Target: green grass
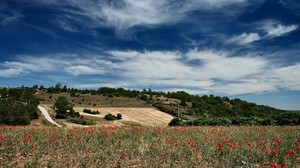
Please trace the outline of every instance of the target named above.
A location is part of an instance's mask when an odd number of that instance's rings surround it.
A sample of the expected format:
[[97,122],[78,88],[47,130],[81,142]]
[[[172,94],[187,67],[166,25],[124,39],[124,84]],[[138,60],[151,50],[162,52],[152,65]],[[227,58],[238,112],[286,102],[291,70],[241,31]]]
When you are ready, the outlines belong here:
[[121,123],[127,126],[142,126],[142,124],[138,123],[139,122],[129,121],[121,121]]
[[0,167],[261,167],[263,166],[268,167],[283,164],[287,167],[296,167],[300,165],[300,127],[259,127],[255,126],[249,127],[181,127],[170,128],[150,127],[132,127],[128,126],[118,127],[99,127],[77,128],[70,129],[53,127],[16,127],[0,126]]

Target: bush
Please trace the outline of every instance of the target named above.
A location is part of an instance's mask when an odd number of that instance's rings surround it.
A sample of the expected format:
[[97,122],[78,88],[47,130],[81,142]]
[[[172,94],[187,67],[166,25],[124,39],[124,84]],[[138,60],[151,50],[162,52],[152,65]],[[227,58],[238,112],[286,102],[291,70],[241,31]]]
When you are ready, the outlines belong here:
[[116,120],[116,117],[113,115],[109,113],[107,114],[106,114],[104,118],[107,120]]
[[82,117],[76,117],[74,118],[68,118],[67,121],[70,122],[77,124],[86,125],[94,125],[94,122],[91,120],[87,120]]
[[117,117],[118,120],[122,119],[122,114],[118,113],[116,117]]
[[122,116],[119,112],[116,116],[114,115],[109,113],[107,114],[106,114],[104,118],[107,120],[113,121],[114,120],[121,120],[122,118]]
[[180,126],[181,124],[181,122],[179,118],[176,118],[172,119],[168,125],[171,126]]
[[274,119],[277,125],[300,125],[300,113],[298,112],[283,112],[285,113],[278,114],[278,115],[274,117]]
[[84,109],[83,112],[85,113],[92,114],[97,115],[95,114],[99,114],[101,113],[97,110],[98,111],[93,111],[89,109]]

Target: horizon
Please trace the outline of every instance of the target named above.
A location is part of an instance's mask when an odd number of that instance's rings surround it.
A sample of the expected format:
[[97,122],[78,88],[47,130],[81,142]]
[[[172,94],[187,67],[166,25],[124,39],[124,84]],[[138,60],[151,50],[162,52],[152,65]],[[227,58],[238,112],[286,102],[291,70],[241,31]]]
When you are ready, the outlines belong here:
[[40,85],[47,87],[60,83],[72,88],[87,89],[95,89],[106,86],[114,88],[119,88],[140,90],[150,88],[154,91],[184,91],[193,95],[213,95],[222,97],[237,98],[261,105],[266,105],[280,109],[289,110],[300,110],[300,3],[296,0],[235,0],[221,1],[199,0],[147,0],[143,1],[127,0],[114,1],[106,0],[83,1],[63,0],[59,1],[35,0],[28,2],[23,2],[16,0],[2,0],[0,4],[0,85],[14,87]]

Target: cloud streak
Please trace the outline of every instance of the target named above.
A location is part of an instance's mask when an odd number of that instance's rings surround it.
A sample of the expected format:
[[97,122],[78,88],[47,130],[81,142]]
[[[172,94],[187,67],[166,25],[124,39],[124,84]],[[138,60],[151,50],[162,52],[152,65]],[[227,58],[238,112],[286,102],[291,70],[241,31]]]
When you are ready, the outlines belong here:
[[[83,1],[65,0],[58,1],[58,0],[49,1],[43,0],[36,0],[37,4],[44,5],[50,5],[63,11],[65,14],[61,16],[66,20],[71,20],[78,22],[82,25],[90,26],[91,28],[96,27],[103,27],[107,26],[115,28],[117,33],[121,33],[134,26],[143,25],[147,26],[152,25],[157,25],[174,23],[184,21],[189,14],[193,11],[217,11],[223,13],[224,15],[228,14],[233,15],[231,13],[262,0],[257,0],[253,2],[246,0],[184,0],[180,1],[168,0],[162,0],[158,1],[154,0],[147,0],[143,1],[129,0],[112,1],[108,0]],[[60,19],[57,21],[61,28],[67,31],[77,31],[77,28]],[[226,10],[233,5],[236,10]]]

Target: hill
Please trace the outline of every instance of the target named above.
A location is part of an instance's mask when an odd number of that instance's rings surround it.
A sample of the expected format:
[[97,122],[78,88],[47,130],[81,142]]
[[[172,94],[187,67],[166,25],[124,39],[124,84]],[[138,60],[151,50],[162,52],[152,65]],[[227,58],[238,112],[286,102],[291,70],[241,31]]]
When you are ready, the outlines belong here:
[[[142,91],[132,90],[126,90],[122,88],[114,88],[102,87],[96,90],[85,90],[63,87],[59,85],[47,88],[34,86],[35,92],[35,96],[41,104],[48,107],[53,116],[57,116],[55,110],[52,108],[60,96],[65,98],[69,107],[72,107],[71,119],[65,118],[69,121],[73,121],[76,123],[95,124],[99,125],[120,124],[145,125],[165,125],[170,122],[170,125],[228,125],[232,124],[237,125],[296,125],[300,124],[300,117],[299,113],[291,112],[286,111],[263,105],[259,105],[239,99],[230,99],[227,97],[222,97],[210,95],[205,95],[201,96],[195,95],[191,95],[183,91],[173,92],[159,92],[143,89]],[[109,122],[104,119],[104,115],[109,113],[115,115],[119,113],[124,116],[122,121]],[[100,115],[88,115],[82,111],[85,109],[96,110],[100,111]],[[160,123],[155,121],[160,121],[162,117],[167,117]],[[170,115],[165,116],[166,112]],[[86,121],[87,118],[92,121]],[[174,116],[173,121],[171,116]],[[75,120],[72,117],[77,117]]]

